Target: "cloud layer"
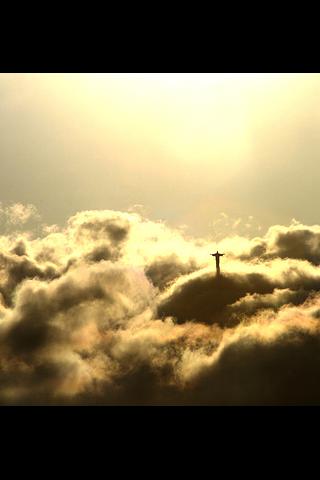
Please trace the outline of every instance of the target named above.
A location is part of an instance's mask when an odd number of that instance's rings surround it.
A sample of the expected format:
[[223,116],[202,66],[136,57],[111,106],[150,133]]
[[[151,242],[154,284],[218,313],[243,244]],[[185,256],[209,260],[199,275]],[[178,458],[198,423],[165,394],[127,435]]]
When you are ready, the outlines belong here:
[[153,222],[137,213],[105,210],[79,212],[68,220],[66,227],[42,226],[42,235],[34,236],[29,232],[1,235],[0,240],[0,404],[196,404],[223,405],[254,404],[320,404],[320,390],[318,378],[320,371],[320,278],[319,261],[320,225],[308,226],[295,222],[288,226],[272,226],[264,236],[251,239],[237,236],[222,239],[218,244],[227,254],[223,257],[221,278],[215,276],[213,261],[209,254],[216,245],[209,239],[190,238],[160,222]]

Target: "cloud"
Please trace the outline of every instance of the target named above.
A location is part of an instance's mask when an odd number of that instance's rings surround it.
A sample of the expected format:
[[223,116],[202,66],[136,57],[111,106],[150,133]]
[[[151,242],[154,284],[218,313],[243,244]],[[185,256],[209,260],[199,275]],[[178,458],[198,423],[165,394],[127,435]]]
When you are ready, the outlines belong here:
[[10,253],[0,253],[0,266],[1,270],[0,281],[0,291],[7,306],[12,306],[15,290],[20,283],[29,278],[36,278],[44,280],[49,280],[57,277],[59,274],[54,265],[47,264],[41,266],[36,262],[29,258],[26,253],[26,244],[20,240],[13,248]]
[[14,225],[21,225],[26,223],[30,220],[39,220],[40,216],[36,208],[33,204],[15,203],[5,207],[0,204],[0,215],[4,218],[7,223]]
[[250,405],[294,405],[298,404],[313,405],[319,404],[320,398],[320,390],[317,378],[320,366],[319,343],[319,323],[312,317],[304,316],[299,312],[289,309],[283,311],[275,317],[263,318],[249,326],[242,326],[222,341],[217,351],[209,360],[204,361],[191,383],[193,388],[189,388],[189,401],[198,403]]
[[296,222],[288,226],[272,226],[265,236],[252,239],[237,237],[224,238],[221,243],[226,253],[222,263],[222,275],[216,278],[211,256],[212,241],[192,238],[162,222],[153,222],[136,212],[105,211],[81,211],[69,219],[65,227],[42,228],[42,236],[34,237],[26,232],[0,236],[0,404],[211,404],[317,404],[320,400],[320,388],[317,381],[320,370],[320,272],[317,265],[318,226],[304,226]]
[[197,269],[196,261],[190,260],[186,262],[181,261],[177,255],[178,254],[171,254],[156,260],[147,265],[145,271],[148,278],[152,281],[153,285],[162,289],[166,287],[176,279],[183,275],[189,274]]
[[290,258],[306,260],[316,265],[320,265],[320,228],[318,225],[306,226],[294,220],[289,227],[277,225],[270,227],[265,237],[255,237],[248,245],[248,251],[241,255],[242,259],[264,258],[264,259],[280,257],[281,258]]

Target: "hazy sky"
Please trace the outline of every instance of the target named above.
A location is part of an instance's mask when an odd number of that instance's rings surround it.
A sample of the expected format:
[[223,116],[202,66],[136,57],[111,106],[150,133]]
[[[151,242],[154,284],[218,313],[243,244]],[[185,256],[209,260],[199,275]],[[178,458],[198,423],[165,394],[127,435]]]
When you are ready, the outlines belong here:
[[263,228],[276,223],[289,223],[293,217],[308,224],[319,222],[317,207],[320,197],[317,181],[320,171],[320,74],[0,74],[0,146],[1,164],[0,187],[2,202],[34,203],[48,223],[60,223],[76,211],[92,209],[126,209],[135,204],[143,204],[151,219],[164,219],[172,225],[187,224],[193,234],[213,234],[222,211],[231,218],[231,223],[221,227],[229,229],[240,217],[243,226],[247,222]]

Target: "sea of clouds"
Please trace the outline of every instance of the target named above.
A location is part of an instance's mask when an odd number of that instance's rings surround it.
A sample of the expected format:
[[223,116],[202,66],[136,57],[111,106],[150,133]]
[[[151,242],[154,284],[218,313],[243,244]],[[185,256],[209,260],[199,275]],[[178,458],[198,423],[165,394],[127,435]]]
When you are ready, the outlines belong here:
[[213,258],[208,255],[218,245],[205,238],[191,238],[180,229],[171,228],[163,222],[154,222],[137,213],[106,210],[80,212],[69,218],[65,227],[43,225],[36,235],[25,227],[31,219],[40,220],[33,205],[16,204],[5,208],[0,205],[0,221],[3,233],[0,237],[0,404],[32,404],[247,405],[320,404],[320,225],[306,226],[294,220],[289,226],[274,225],[263,236],[251,238],[235,235],[219,240],[218,249],[226,253],[221,262],[222,275],[216,278]]

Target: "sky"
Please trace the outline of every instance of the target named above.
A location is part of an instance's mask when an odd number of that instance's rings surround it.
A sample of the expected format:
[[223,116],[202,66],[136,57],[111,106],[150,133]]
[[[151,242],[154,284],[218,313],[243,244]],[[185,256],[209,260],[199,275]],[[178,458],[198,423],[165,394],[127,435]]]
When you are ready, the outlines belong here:
[[[0,405],[320,405],[320,224],[318,216],[318,106],[319,74],[280,74],[0,74],[0,138],[1,160],[0,191]],[[210,254],[217,249],[222,253],[219,273]]]
[[[0,138],[1,172],[0,185],[2,201],[36,205],[49,223],[60,223],[81,209],[113,209],[144,208],[152,219],[168,221],[172,226],[185,225],[191,234],[212,235],[225,234],[239,218],[248,235],[256,234],[259,226],[264,229],[275,223],[288,223],[293,218],[309,223],[317,222],[316,204],[320,195],[313,182],[319,171],[319,109],[320,74],[182,74],[0,74]],[[229,217],[231,221],[217,223],[222,212]],[[250,215],[255,221],[247,221]]]

